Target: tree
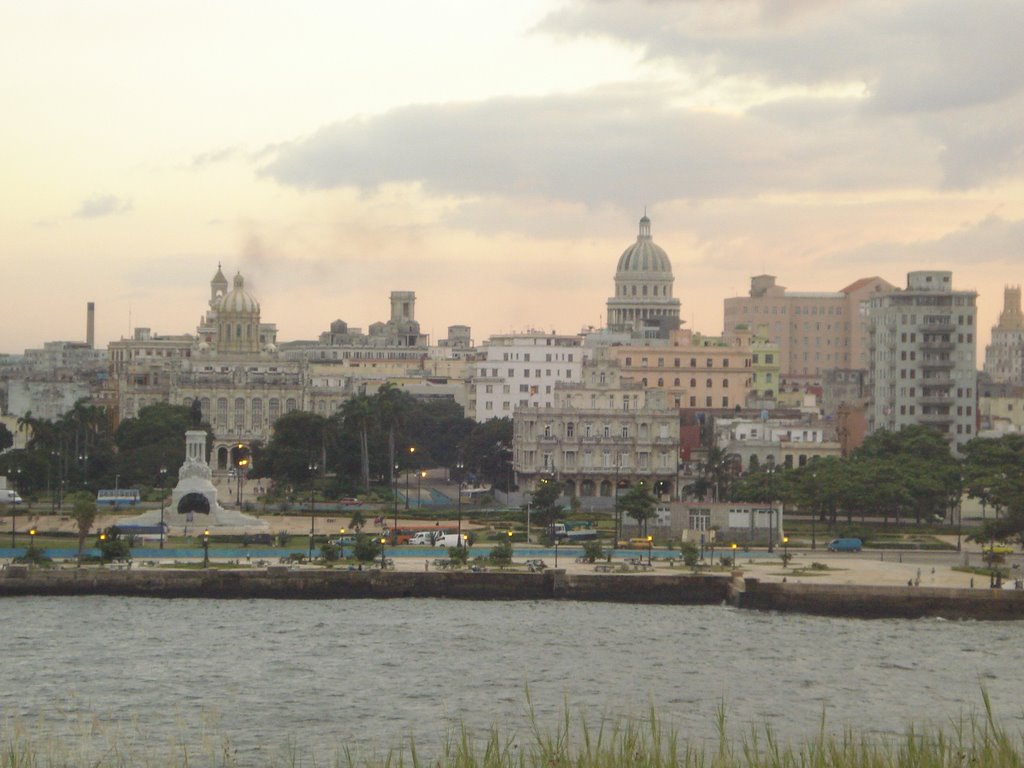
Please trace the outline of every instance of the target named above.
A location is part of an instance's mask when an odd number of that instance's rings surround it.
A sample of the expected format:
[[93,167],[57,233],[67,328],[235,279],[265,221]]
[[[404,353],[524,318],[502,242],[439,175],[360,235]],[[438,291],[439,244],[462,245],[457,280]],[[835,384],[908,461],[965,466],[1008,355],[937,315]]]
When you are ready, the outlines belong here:
[[561,495],[561,487],[557,482],[543,478],[539,483],[537,487],[531,494],[531,505],[534,518],[545,528],[549,527],[562,512],[564,508],[558,503],[558,499]]
[[342,420],[345,426],[351,425],[357,430],[360,459],[360,484],[364,492],[369,490],[370,481],[368,432],[372,414],[371,399],[364,394],[359,394],[345,402],[341,410]]
[[169,468],[181,466],[185,457],[184,433],[192,427],[190,407],[158,403],[141,408],[136,417],[123,420],[115,431],[114,439],[117,449],[117,468],[124,486],[142,483],[150,484],[159,476],[161,467]]
[[626,494],[620,496],[616,505],[618,510],[624,512],[630,517],[637,521],[638,528],[642,526],[643,534],[647,535],[647,521],[655,515],[655,509],[656,501],[645,485],[641,483],[630,488]]
[[0,423],[0,453],[13,446],[14,440],[13,436],[5,424]]
[[85,540],[97,517],[97,508],[95,500],[90,493],[80,492],[73,495],[71,518],[75,522],[78,534],[78,567],[81,567]]
[[356,509],[351,518],[349,525],[350,528],[358,532],[366,525],[366,520],[361,510]]
[[381,555],[383,546],[376,536],[370,536],[366,534],[358,533],[356,539],[354,546],[354,556],[360,562],[372,562]]

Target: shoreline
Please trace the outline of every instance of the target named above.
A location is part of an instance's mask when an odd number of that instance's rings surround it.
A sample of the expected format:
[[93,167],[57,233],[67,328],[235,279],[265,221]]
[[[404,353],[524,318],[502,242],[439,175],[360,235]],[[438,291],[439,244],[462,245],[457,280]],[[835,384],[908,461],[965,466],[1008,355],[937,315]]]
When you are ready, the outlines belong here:
[[364,570],[292,568],[282,565],[233,569],[100,568],[40,569],[10,564],[0,574],[0,597],[100,595],[159,598],[245,599],[369,599],[436,598],[470,600],[548,600],[670,605],[727,605],[740,610],[775,611],[850,618],[925,618],[989,620],[1024,620],[1024,590],[931,586],[905,586],[775,581],[745,575],[741,569],[728,574],[658,573],[579,573],[560,568],[537,573],[508,571]]

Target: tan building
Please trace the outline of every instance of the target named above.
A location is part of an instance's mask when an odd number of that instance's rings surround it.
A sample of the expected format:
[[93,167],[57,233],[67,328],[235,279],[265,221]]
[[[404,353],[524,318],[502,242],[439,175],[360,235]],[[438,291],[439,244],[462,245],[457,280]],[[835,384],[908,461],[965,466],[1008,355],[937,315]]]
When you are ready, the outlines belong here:
[[612,507],[616,489],[644,481],[658,497],[670,498],[675,494],[679,445],[679,412],[667,403],[665,391],[644,387],[636,381],[626,380],[616,359],[603,348],[584,364],[582,382],[556,384],[551,408],[516,407],[514,414],[514,469],[520,490],[533,491],[542,479],[554,479],[561,484],[567,496],[579,496],[582,502],[592,507]]
[[985,349],[984,373],[994,382],[1002,382],[1024,386],[1024,315],[1021,308],[1021,286],[1007,286],[1004,290],[1004,306],[997,324],[992,329],[991,342]]
[[686,329],[670,332],[667,342],[624,344],[607,347],[608,353],[619,363],[623,383],[631,383],[665,392],[668,407],[686,409],[731,409],[744,405],[751,385],[751,353],[752,337],[748,330],[735,330],[726,338],[704,336]]
[[742,324],[765,325],[769,339],[778,343],[783,375],[792,374],[819,375],[826,370],[836,368],[869,368],[868,343],[869,335],[864,302],[874,295],[895,290],[895,286],[878,277],[863,278],[836,292],[792,292],[777,284],[775,276],[761,275],[752,278],[749,296],[728,298],[724,302],[724,328],[728,331]]

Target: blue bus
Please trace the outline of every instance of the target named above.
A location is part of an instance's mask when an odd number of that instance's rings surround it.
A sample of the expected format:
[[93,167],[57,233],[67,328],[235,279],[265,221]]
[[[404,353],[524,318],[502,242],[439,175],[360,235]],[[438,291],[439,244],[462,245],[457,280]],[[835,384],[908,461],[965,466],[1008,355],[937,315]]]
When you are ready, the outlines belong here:
[[120,508],[134,506],[140,502],[140,493],[138,489],[128,488],[123,489],[102,489],[97,492],[97,506],[108,506],[116,508]]

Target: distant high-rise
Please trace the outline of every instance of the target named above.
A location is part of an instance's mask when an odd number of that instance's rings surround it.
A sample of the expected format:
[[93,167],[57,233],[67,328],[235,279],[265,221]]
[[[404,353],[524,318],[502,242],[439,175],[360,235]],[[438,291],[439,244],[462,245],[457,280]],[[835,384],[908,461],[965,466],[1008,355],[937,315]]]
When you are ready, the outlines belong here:
[[956,452],[975,436],[977,392],[976,347],[976,293],[972,291],[953,291],[950,271],[920,271],[908,273],[906,290],[872,296],[869,308],[871,365],[869,376],[868,428],[870,432],[884,429],[898,431],[909,425],[929,426],[943,433]]
[[86,340],[86,344],[90,349],[94,348],[95,338],[95,304],[91,301],[87,303],[87,317]]
[[992,328],[991,343],[985,348],[984,372],[995,382],[1024,385],[1024,315],[1021,308],[1021,286],[1005,286],[1004,293],[1004,306],[997,325]]

